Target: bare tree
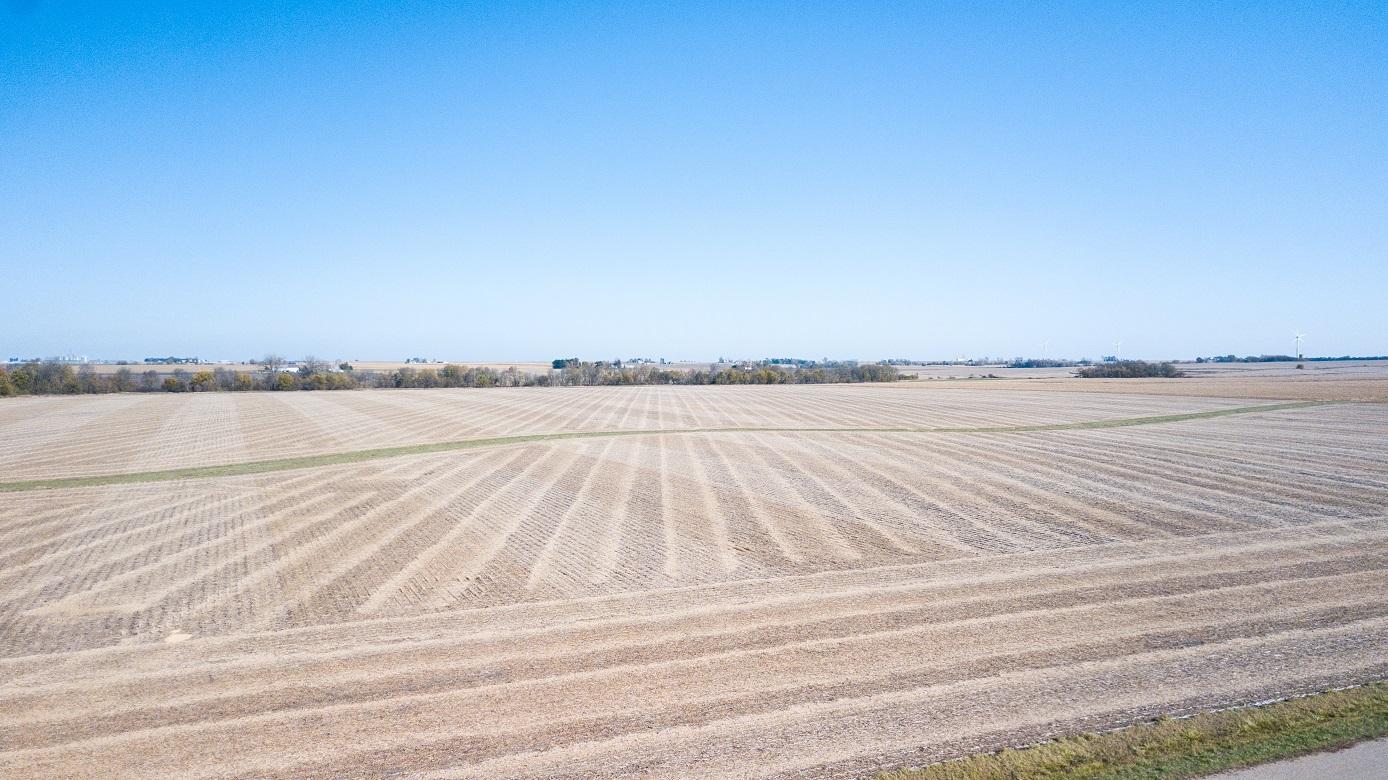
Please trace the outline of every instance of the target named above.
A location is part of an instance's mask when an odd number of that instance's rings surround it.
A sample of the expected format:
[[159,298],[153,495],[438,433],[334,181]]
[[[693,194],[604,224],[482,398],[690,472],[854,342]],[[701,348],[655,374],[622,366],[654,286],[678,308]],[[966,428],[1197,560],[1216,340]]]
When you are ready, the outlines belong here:
[[228,391],[235,389],[235,373],[223,367],[219,366],[213,370],[213,380],[217,390]]
[[132,371],[127,367],[123,366],[117,370],[113,376],[111,384],[113,389],[117,392],[127,392],[133,390],[135,386]]
[[261,359],[261,364],[268,373],[273,374],[278,372],[284,368],[286,364],[286,360],[283,356],[273,353],[268,353]]
[[309,355],[304,358],[300,361],[298,369],[300,374],[305,377],[309,377],[319,374],[328,372],[330,365],[328,361],[317,358],[315,356]]

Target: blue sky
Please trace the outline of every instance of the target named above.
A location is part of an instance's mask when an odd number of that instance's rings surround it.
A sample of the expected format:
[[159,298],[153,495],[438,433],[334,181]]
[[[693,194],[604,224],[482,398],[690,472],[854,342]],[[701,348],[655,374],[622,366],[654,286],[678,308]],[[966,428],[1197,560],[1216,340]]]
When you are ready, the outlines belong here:
[[804,4],[59,3],[9,1],[0,13],[0,354],[132,357],[172,353],[241,360],[271,350],[349,358],[546,359],[560,355],[669,357],[1038,355],[1099,356],[1121,338],[1124,355],[1158,357],[1290,351],[1298,328],[1310,354],[1388,353],[1388,6],[1382,3]]

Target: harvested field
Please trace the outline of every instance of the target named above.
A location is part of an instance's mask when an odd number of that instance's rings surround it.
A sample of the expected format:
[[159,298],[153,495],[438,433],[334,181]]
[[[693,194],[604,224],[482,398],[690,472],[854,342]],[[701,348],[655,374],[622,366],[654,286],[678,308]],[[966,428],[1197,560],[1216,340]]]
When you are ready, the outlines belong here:
[[628,430],[630,435],[523,441],[257,474],[0,492],[0,777],[407,777],[854,776],[1071,731],[1123,725],[1148,716],[1242,703],[1388,677],[1388,406],[1356,402],[1247,411],[1248,399],[950,388],[909,386],[559,388],[21,399],[0,405],[0,481],[117,473],[507,435]]
[[748,388],[675,386],[401,390],[346,392],[226,393],[29,397],[7,400],[0,408],[0,471],[4,480],[141,471],[500,436],[581,431],[621,431],[751,427],[806,428],[976,427],[1065,423],[1233,408],[1247,404],[1223,399],[1175,399],[1163,396],[1058,398],[1048,393],[983,396],[967,391],[938,389],[926,392],[907,385],[827,385]]
[[[925,384],[962,389],[1009,389],[1033,392],[1077,392],[1101,394],[1294,400],[1319,400],[1388,402],[1388,361],[1332,361],[1306,363],[1300,371],[1288,363],[1212,364],[1183,363],[1178,367],[1188,375],[1178,379],[1081,379],[1068,376],[1069,369],[1040,369],[972,368],[962,374],[966,378],[969,372],[995,373],[1000,379],[927,379]],[[957,369],[952,375],[938,372],[934,376],[959,376]],[[931,372],[913,371],[923,376],[932,376]]]

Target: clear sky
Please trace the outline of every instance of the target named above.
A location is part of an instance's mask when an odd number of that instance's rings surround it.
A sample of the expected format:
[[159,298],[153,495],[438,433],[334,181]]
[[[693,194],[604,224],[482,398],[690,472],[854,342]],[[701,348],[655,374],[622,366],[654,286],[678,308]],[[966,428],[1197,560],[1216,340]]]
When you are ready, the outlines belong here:
[[1388,353],[1388,4],[1296,3],[471,3],[0,2],[0,355],[79,353],[110,358],[179,353],[240,360],[271,351],[345,358],[546,359],[560,357],[952,357],[960,354],[1100,356],[1121,339],[1124,357],[1292,351],[1292,331],[1305,330],[1307,354]]

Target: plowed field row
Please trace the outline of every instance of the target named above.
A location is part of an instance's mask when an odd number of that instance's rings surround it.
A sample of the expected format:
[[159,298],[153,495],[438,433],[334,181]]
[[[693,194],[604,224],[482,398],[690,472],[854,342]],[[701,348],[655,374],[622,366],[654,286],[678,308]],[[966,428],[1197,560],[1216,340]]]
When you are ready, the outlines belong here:
[[677,774],[683,776],[766,776],[810,770],[846,776],[883,765],[947,754],[973,740],[1041,734],[1064,725],[1115,724],[1154,714],[1312,689],[1387,673],[1388,609],[1382,596],[1388,569],[1388,534],[1376,520],[1042,552],[978,557],[958,564],[914,564],[818,575],[449,613],[436,619],[411,618],[24,657],[1,662],[0,767],[9,776],[372,776],[403,767],[448,776]]
[[[342,393],[315,409],[274,395],[176,398],[155,425],[173,449],[122,463],[142,470],[204,457],[192,431],[205,419],[217,458],[253,440],[339,449],[465,433],[457,406],[491,416],[472,430],[649,431],[638,435],[554,438],[250,474],[0,493],[0,777],[849,777],[1070,731],[1117,726],[1155,715],[1242,703],[1388,677],[1388,407],[1369,403],[1301,406],[1121,427],[1059,427],[1071,422],[1237,409],[1248,402],[1133,408],[1142,399],[1084,396],[1079,406],[1008,406],[1009,389],[967,411],[944,410],[879,388],[587,388],[529,405],[463,393]],[[152,398],[56,399],[81,411],[67,422],[60,404],[0,424],[57,442],[95,441],[105,418],[149,414]],[[768,431],[768,421],[879,429],[898,424],[973,428],[972,432]],[[283,427],[247,425],[248,398],[264,399]],[[133,435],[79,468],[100,468],[139,444]],[[693,423],[744,428],[732,431],[675,431]],[[23,461],[38,451],[10,448]]]
[[1248,405],[1246,401],[1152,397],[1059,396],[1053,393],[978,394],[972,391],[884,386],[827,385],[752,387],[610,387],[368,391],[325,393],[203,393],[7,399],[0,412],[0,481],[165,469],[490,437],[563,432],[767,427],[772,428],[921,428],[1038,425],[1204,411]]

